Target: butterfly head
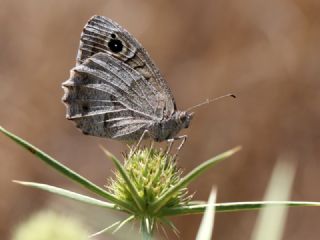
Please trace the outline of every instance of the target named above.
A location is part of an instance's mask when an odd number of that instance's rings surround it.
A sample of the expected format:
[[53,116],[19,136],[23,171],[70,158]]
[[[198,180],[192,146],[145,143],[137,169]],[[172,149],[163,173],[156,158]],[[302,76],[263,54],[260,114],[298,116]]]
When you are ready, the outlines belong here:
[[181,126],[181,130],[183,128],[188,128],[193,117],[194,113],[192,112],[188,112],[180,111],[182,112],[178,112],[177,121],[178,119],[179,125]]

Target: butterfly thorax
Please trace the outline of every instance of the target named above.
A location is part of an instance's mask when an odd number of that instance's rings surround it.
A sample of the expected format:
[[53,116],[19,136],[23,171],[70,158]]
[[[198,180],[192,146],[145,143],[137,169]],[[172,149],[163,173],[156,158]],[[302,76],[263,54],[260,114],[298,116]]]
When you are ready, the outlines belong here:
[[150,128],[150,132],[153,137],[155,141],[163,141],[168,139],[172,139],[178,134],[180,130],[184,128],[188,128],[190,123],[192,119],[193,114],[191,113],[180,111],[175,111],[172,115],[159,121],[154,123]]

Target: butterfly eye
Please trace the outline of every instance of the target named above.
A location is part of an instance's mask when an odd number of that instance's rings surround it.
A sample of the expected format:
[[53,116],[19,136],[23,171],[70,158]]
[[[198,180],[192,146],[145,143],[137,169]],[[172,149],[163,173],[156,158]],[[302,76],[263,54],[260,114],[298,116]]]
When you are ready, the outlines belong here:
[[115,53],[118,53],[122,51],[123,47],[123,46],[122,42],[118,39],[116,39],[116,35],[115,34],[111,34],[112,39],[108,42],[108,46],[111,51]]
[[182,115],[180,118],[180,120],[182,123],[186,121],[187,120],[187,116],[186,115]]

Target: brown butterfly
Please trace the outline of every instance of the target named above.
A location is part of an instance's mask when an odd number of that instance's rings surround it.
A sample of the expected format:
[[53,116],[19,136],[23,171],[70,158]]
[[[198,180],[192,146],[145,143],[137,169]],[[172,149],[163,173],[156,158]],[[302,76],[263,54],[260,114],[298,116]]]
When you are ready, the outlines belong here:
[[119,25],[110,19],[100,16],[94,16],[86,23],[81,36],[76,66],[71,71],[70,78],[62,84],[65,91],[63,101],[67,107],[67,119],[73,120],[84,134],[121,140],[138,140],[148,136],[156,141],[173,140],[177,138],[185,138],[186,136],[176,137],[180,130],[189,126],[193,113],[177,110],[173,96],[166,82],[144,48],[132,35]]

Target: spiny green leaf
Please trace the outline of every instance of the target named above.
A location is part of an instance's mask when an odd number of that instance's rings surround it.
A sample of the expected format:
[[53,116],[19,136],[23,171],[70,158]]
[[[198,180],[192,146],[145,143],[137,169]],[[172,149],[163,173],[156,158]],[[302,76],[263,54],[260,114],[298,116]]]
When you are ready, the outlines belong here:
[[213,158],[206,161],[198,166],[180,180],[177,184],[172,187],[150,206],[150,207],[155,213],[164,206],[171,197],[172,195],[176,194],[177,191],[182,188],[185,187],[193,181],[205,171],[216,164],[217,163],[231,156],[235,153],[241,149],[241,147],[237,147],[220,154]]
[[77,173],[72,170],[42,151],[26,141],[10,132],[0,126],[0,131],[24,148],[55,169],[59,172],[76,182],[80,184],[89,190],[107,199],[113,203],[118,205],[127,210],[131,210],[131,206],[124,202],[118,199],[114,196]]
[[126,224],[133,220],[135,217],[136,216],[132,215],[130,216],[126,219],[120,222],[120,223],[117,227],[112,233],[115,233],[119,230]]
[[[256,210],[260,209],[264,207],[277,207],[281,206],[294,207],[320,207],[320,202],[300,201],[254,201],[250,202],[241,202],[219,203],[215,203],[216,212],[230,212],[249,211]],[[189,205],[179,207],[169,208],[164,208],[160,211],[162,216],[175,216],[180,215],[199,214],[203,213],[208,205],[209,204],[187,204]]]
[[85,195],[73,192],[72,191],[53,186],[45,184],[38,183],[32,182],[18,181],[14,180],[13,182],[26,186],[27,186],[39,189],[59,195],[67,198],[75,200],[92,205],[96,206],[115,210],[115,209],[119,210],[116,205],[111,203],[99,200]]
[[97,236],[106,232],[112,228],[119,225],[121,222],[122,221],[118,221],[109,226],[95,233],[90,235],[89,238],[93,238],[93,237]]

